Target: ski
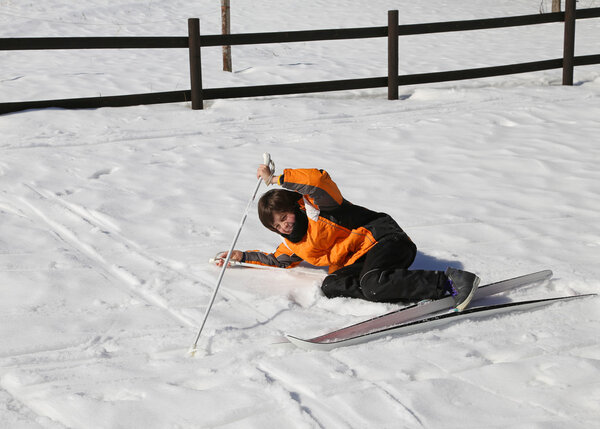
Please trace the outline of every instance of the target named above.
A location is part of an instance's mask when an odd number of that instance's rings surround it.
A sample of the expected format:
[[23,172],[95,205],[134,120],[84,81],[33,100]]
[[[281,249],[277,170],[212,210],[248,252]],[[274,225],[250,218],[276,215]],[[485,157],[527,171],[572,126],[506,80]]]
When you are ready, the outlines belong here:
[[449,323],[465,319],[489,317],[515,311],[528,311],[559,302],[563,302],[598,295],[592,294],[567,296],[518,302],[514,302],[496,305],[469,308],[461,312],[452,312],[428,317],[403,324],[340,339],[325,341],[317,341],[316,339],[306,340],[289,335],[286,336],[289,341],[298,347],[309,350],[329,351],[336,348],[359,344],[379,338],[395,335],[403,335],[430,330]]
[[[450,310],[454,307],[454,301],[452,297],[449,297],[423,303],[414,304],[392,312],[372,318],[308,340],[314,343],[336,341],[354,337],[370,332],[380,330],[422,318],[438,312]],[[471,302],[473,303],[483,298],[496,294],[520,287],[549,279],[552,275],[552,270],[544,270],[517,277],[504,280],[478,287]]]

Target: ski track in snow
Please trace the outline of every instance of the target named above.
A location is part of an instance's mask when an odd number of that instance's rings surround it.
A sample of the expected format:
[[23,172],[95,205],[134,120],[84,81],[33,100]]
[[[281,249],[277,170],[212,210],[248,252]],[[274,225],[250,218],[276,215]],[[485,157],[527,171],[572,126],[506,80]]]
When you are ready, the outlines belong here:
[[[117,235],[115,231],[111,231],[110,226],[99,220],[83,208],[63,204],[50,193],[30,185],[25,185],[31,190],[39,196],[37,203],[44,208],[39,208],[29,200],[22,199],[22,203],[43,222],[47,224],[50,229],[58,238],[78,251],[92,261],[92,267],[104,276],[113,278],[119,283],[128,286],[135,296],[155,306],[164,310],[180,322],[189,326],[193,326],[193,321],[168,305],[160,294],[150,291],[145,286],[148,281],[144,276],[133,272],[128,267],[138,265],[135,261],[129,262],[121,260],[118,262],[107,259],[111,255],[101,255],[93,245],[81,239],[79,234],[73,229],[73,221],[68,228],[56,218],[63,219],[70,214],[75,216],[78,224],[90,227],[114,242],[113,248],[125,247],[125,252],[118,252],[121,259],[125,253],[137,259],[146,259],[145,262],[156,263],[154,260],[150,260],[136,249],[136,244],[129,241],[126,242]],[[58,207],[63,212],[52,218],[48,214],[54,212],[53,207]],[[99,241],[96,237],[95,242]]]
[[[190,273],[175,267],[176,263],[154,255],[143,249],[140,245],[121,235],[118,231],[118,227],[81,206],[65,202],[51,192],[28,184],[26,186],[39,197],[37,201],[42,208],[37,207],[31,200],[22,199],[22,203],[36,216],[43,222],[47,224],[56,236],[92,261],[95,269],[107,277],[112,276],[119,283],[128,286],[135,296],[166,311],[175,319],[188,326],[193,327],[198,325],[198,321],[187,316],[181,311],[171,307],[167,301],[160,294],[160,279],[147,279],[148,275],[155,276],[167,271],[197,282],[206,286],[206,282],[195,277]],[[94,244],[89,243],[80,237],[75,228],[83,229],[91,229],[103,238],[109,239],[109,246],[115,254],[119,256],[119,261],[114,260],[115,256],[102,254],[94,247],[98,239],[94,236]],[[136,260],[142,260],[145,265],[149,266],[148,273],[139,273],[129,269],[139,264]],[[94,179],[106,174],[111,174],[109,170],[101,170],[89,178]],[[222,295],[230,299],[237,299],[232,291],[223,291]],[[68,226],[60,222],[70,216],[75,221],[70,222]],[[53,219],[49,217],[49,213],[53,212],[52,208],[58,208],[58,212]],[[262,318],[268,317],[253,307],[248,306]],[[152,291],[152,281],[156,282],[159,290]],[[124,255],[128,255],[132,261],[123,260]]]
[[[337,410],[323,410],[318,407],[322,392],[312,390],[306,386],[304,380],[299,380],[289,376],[289,372],[284,369],[273,367],[270,372],[263,368],[259,368],[272,384],[276,379],[292,400],[298,403],[300,410],[312,419],[319,427],[326,428],[337,422],[344,421],[346,427],[366,427],[374,423],[375,415],[353,415],[353,410],[345,408]],[[354,386],[352,389],[362,391],[361,400],[377,404],[388,403],[387,409],[394,413],[400,421],[404,420],[410,425],[416,423],[419,427],[423,427],[422,421],[397,396],[386,389],[383,382],[365,381],[358,386]],[[332,390],[328,389],[326,395],[343,395],[349,384],[353,384],[353,380],[356,376],[355,372],[343,362],[332,357],[331,362],[335,369],[335,373],[340,380],[344,384]],[[319,373],[319,368],[312,368],[317,374]],[[327,374],[319,374],[324,377]]]

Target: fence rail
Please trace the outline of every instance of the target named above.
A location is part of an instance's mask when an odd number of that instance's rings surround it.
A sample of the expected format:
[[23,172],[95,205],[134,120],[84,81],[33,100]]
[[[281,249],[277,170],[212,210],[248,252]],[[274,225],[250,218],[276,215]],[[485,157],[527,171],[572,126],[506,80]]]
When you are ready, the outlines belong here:
[[[30,109],[54,107],[61,108],[88,108],[111,107],[192,101],[192,109],[202,109],[204,100],[293,94],[388,87],[388,99],[398,99],[397,88],[402,85],[411,85],[480,78],[563,68],[563,84],[572,85],[573,66],[600,64],[600,55],[574,56],[575,20],[600,17],[600,8],[575,10],[575,0],[566,0],[565,12],[473,20],[404,25],[398,25],[397,11],[388,11],[388,26],[377,27],[218,35],[200,35],[199,19],[193,18],[188,20],[188,37],[80,37],[52,38],[0,38],[0,50],[111,49],[153,49],[188,48],[190,58],[190,90],[114,96],[0,103],[0,114]],[[222,88],[203,88],[201,74],[201,48],[218,46],[299,42],[373,38],[388,37],[388,76],[314,82]],[[562,58],[515,64],[469,69],[407,75],[398,75],[398,37],[432,33],[479,30],[550,23],[565,22],[563,54]]]

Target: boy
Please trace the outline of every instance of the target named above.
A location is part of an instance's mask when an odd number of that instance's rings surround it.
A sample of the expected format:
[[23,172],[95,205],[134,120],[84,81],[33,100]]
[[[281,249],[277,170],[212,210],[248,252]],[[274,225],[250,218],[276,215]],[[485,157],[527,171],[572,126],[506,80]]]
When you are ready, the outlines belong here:
[[[329,274],[322,282],[322,291],[328,298],[339,297],[349,297],[381,302],[414,302],[427,299],[437,299],[449,295],[454,296],[456,308],[462,310],[468,305],[480,280],[475,274],[450,268],[445,271],[408,270],[415,258],[418,249],[408,236],[389,215],[372,211],[345,200],[335,183],[326,171],[315,169],[285,169],[282,175],[275,177],[267,165],[259,165],[256,178],[262,178],[268,184],[277,184],[284,188],[267,191],[260,199],[258,205],[259,217],[264,226],[282,236],[283,242],[274,253],[232,250],[231,260],[261,265],[292,268],[304,260],[314,266],[329,266]],[[227,256],[227,252],[221,252],[218,256],[223,259]],[[216,265],[224,264],[221,258]]]

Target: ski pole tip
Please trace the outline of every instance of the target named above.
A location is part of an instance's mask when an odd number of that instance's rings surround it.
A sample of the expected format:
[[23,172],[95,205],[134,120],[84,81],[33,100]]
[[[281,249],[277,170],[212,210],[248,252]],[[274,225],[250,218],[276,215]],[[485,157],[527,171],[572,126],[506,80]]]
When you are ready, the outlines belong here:
[[190,349],[187,355],[191,358],[198,358],[205,357],[209,354],[208,353],[207,351],[194,345]]

